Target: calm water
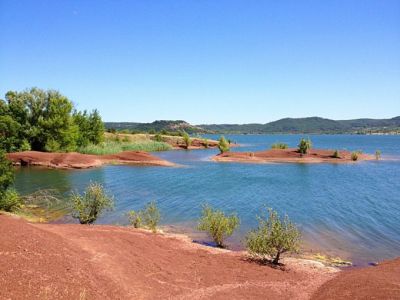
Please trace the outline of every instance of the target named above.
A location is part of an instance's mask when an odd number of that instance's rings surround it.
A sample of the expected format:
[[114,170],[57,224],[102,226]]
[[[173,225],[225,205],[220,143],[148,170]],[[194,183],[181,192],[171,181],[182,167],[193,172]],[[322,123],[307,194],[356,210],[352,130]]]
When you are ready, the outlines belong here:
[[[377,148],[382,151],[383,161],[362,162],[357,164],[315,164],[311,165],[291,164],[268,164],[260,165],[232,163],[215,163],[208,160],[218,151],[214,150],[176,151],[155,154],[182,166],[174,168],[154,167],[108,166],[97,169],[70,171],[23,168],[17,172],[16,188],[24,194],[43,188],[56,188],[67,194],[71,190],[81,191],[91,181],[100,181],[116,197],[116,210],[99,218],[99,223],[127,224],[124,213],[131,209],[138,209],[151,200],[156,200],[162,212],[163,224],[173,225],[178,230],[183,230],[195,237],[194,229],[202,204],[206,202],[228,212],[236,211],[241,219],[241,229],[229,241],[234,248],[238,248],[245,232],[257,224],[255,216],[260,213],[265,205],[272,207],[282,213],[287,213],[301,228],[308,248],[319,250],[349,258],[360,264],[400,255],[400,136],[315,135],[311,137],[315,148],[358,150],[373,154]],[[293,135],[233,135],[227,137],[242,144],[233,151],[253,151],[265,149],[275,142],[285,142],[294,147],[301,136]]]

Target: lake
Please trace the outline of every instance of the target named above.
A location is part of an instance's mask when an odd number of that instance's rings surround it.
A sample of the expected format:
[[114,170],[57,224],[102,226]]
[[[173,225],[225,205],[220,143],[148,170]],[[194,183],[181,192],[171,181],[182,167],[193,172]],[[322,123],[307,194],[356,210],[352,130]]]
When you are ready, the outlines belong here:
[[[236,212],[241,220],[241,228],[228,242],[232,248],[239,249],[246,232],[257,225],[256,216],[262,213],[265,206],[272,207],[282,214],[288,214],[291,219],[298,224],[303,234],[306,249],[320,251],[350,259],[359,265],[400,255],[400,136],[330,135],[309,135],[315,148],[358,150],[373,154],[377,149],[381,150],[383,160],[345,164],[263,164],[217,163],[209,160],[217,153],[216,149],[160,152],[154,154],[181,166],[172,168],[162,167],[106,166],[97,169],[81,170],[49,170],[31,167],[19,169],[16,174],[16,189],[23,194],[46,188],[55,188],[67,195],[72,190],[82,191],[90,181],[97,181],[103,184],[115,198],[116,203],[115,210],[102,216],[97,222],[104,224],[127,224],[125,213],[132,209],[139,209],[150,200],[156,200],[162,213],[162,224],[172,226],[173,230],[186,233],[195,238],[206,239],[195,231],[195,226],[204,202],[228,212]],[[295,148],[301,136],[297,135],[227,135],[226,137],[241,144],[232,151],[254,151],[266,149],[274,142],[284,142]]]

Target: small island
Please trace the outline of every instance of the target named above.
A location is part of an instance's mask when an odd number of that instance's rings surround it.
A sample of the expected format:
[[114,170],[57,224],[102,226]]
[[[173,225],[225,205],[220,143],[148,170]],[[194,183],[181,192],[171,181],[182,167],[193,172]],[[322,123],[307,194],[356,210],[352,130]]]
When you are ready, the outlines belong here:
[[365,154],[360,151],[352,152],[344,150],[312,149],[312,145],[310,139],[301,139],[298,148],[288,148],[288,145],[283,143],[277,143],[272,145],[272,149],[255,152],[240,152],[220,151],[222,152],[211,159],[218,162],[233,162],[256,163],[351,163],[359,161],[375,160],[380,158],[380,153],[378,150],[375,155]]
[[5,156],[16,166],[40,166],[59,169],[84,169],[101,166],[105,164],[124,164],[148,166],[174,166],[174,164],[143,151],[125,151],[117,154],[103,155],[83,154],[75,152],[65,153],[54,153],[34,151],[25,151],[21,152],[9,153]]

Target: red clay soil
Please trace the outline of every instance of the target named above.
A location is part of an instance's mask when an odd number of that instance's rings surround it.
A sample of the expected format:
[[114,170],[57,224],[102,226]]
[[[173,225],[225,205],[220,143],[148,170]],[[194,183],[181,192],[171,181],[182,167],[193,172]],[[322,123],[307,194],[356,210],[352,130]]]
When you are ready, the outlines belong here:
[[372,266],[367,268],[357,269],[342,272],[336,277],[322,285],[313,296],[314,300],[335,299],[400,299],[400,257],[394,260],[384,262],[375,267]]
[[[213,160],[221,162],[235,162],[258,163],[345,163],[354,162],[351,158],[351,152],[343,150],[339,151],[339,158],[332,157],[335,150],[328,150],[312,149],[306,155],[301,155],[296,148],[291,148],[289,149],[274,149],[257,152],[227,152],[213,157]],[[369,160],[375,159],[375,156],[367,154],[358,154],[358,161]]]
[[0,299],[211,299],[308,299],[325,282],[334,277],[337,272],[309,261],[294,260],[287,264],[287,269],[283,271],[246,260],[242,253],[224,251],[192,243],[181,236],[168,236],[125,227],[95,225],[91,226],[74,224],[31,224],[21,219],[0,214]]
[[138,151],[127,151],[112,155],[92,155],[73,152],[67,153],[52,153],[32,151],[26,151],[24,152],[8,153],[7,157],[12,161],[14,165],[27,165],[42,166],[51,168],[70,169],[81,169],[101,166],[101,165],[110,163],[143,165],[160,166],[172,166],[173,164],[152,155],[146,152]]
[[275,269],[246,260],[243,253],[224,251],[192,243],[181,236],[163,235],[126,227],[96,225],[92,226],[72,224],[31,224],[17,217],[0,215],[0,299],[212,299],[400,299],[400,259],[382,263],[378,266],[339,272],[311,261],[296,259],[286,259],[286,270]]

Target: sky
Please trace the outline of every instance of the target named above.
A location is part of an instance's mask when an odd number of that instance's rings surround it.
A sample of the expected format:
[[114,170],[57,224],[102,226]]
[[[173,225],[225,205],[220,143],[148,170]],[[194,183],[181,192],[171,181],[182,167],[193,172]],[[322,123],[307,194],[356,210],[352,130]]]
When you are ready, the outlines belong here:
[[45,89],[56,89],[73,101],[78,109],[98,109],[105,121],[149,122],[164,119],[170,120],[179,119],[195,124],[224,123],[264,123],[286,117],[304,117],[317,116],[334,119],[371,118],[388,118],[400,115],[400,1],[378,0],[308,1],[226,0],[70,0],[31,0],[0,0],[0,99],[9,90],[21,90],[34,86]]

